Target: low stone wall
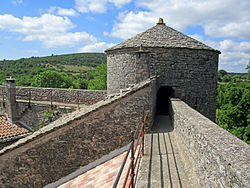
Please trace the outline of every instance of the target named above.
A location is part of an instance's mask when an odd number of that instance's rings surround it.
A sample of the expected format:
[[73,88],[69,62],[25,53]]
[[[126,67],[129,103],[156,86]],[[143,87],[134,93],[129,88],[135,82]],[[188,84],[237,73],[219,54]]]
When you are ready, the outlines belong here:
[[130,90],[117,96],[110,96],[110,98],[90,106],[83,111],[77,111],[67,114],[31,135],[0,151],[0,187],[42,187],[63,177],[73,172],[80,167],[88,164],[98,159],[114,150],[123,146],[130,142],[131,131],[135,130],[140,123],[143,109],[147,110],[151,113],[153,85],[151,80],[147,80],[142,83],[138,84]]
[[[51,110],[51,106],[48,104],[39,104],[31,103],[30,106],[28,102],[18,102],[16,103],[17,113],[17,118],[16,122],[20,122],[21,123],[33,131],[34,131],[41,127],[42,126],[49,124],[50,122],[55,120],[59,118],[64,114],[66,114],[76,110],[77,107],[71,106],[60,106],[54,105],[52,109],[53,109],[54,114],[50,117],[46,117],[44,112],[52,112]],[[0,106],[0,115],[3,114],[7,115],[6,107]]]
[[[47,125],[53,121],[54,121],[59,118],[64,114],[70,113],[76,110],[76,108],[72,107],[65,107],[57,106],[53,106],[52,111],[50,105],[36,104],[31,103],[30,107],[29,105],[28,107],[28,103],[18,103],[19,105],[17,106],[20,106],[20,104],[25,104],[27,105],[26,108],[22,108],[23,111],[20,111],[21,113],[19,118],[17,122],[21,122],[22,123],[26,126],[33,131],[37,130],[43,126]],[[54,113],[51,117],[46,117],[45,113],[47,112]]]
[[250,146],[217,125],[190,107],[182,101],[175,99],[171,99],[172,113],[173,124],[179,138],[185,146],[188,155],[193,163],[193,165],[197,171],[200,183],[204,187],[250,187],[250,175],[249,171],[250,167],[249,160],[250,162]]
[[41,101],[45,100],[46,101],[50,101],[52,98],[52,101],[57,102],[61,102],[79,104],[77,103],[84,104],[93,104],[99,101],[104,99],[107,95],[107,91],[105,90],[90,90],[72,89],[48,88],[28,87],[16,87],[17,100],[18,99],[23,100],[27,100],[31,97],[31,100]]

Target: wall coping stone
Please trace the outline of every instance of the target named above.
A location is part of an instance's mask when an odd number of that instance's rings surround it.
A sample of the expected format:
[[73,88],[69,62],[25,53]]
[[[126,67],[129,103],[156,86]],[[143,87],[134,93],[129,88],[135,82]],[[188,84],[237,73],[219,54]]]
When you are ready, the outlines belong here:
[[[201,114],[190,107],[184,102],[180,100],[176,99],[171,99],[172,106],[174,114],[178,114],[184,119],[186,128],[188,125],[188,129],[196,135],[196,139],[202,140],[204,144],[211,148],[208,152],[212,155],[216,155],[217,159],[227,165],[232,167],[232,170],[239,180],[245,185],[250,185],[250,172],[249,174],[250,165],[249,160],[250,162],[250,146],[246,143],[230,133]],[[174,125],[176,130],[180,125]],[[211,153],[213,149],[217,153]],[[184,144],[188,147],[188,143]],[[195,151],[188,151],[192,153]],[[178,121],[177,119],[173,121]]]

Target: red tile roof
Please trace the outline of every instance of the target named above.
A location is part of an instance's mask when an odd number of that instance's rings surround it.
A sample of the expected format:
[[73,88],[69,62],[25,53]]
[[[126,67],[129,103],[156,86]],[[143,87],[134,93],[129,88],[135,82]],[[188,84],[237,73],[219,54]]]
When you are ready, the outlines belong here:
[[[120,169],[122,163],[125,157],[127,152],[125,152],[101,164],[90,170],[63,184],[58,187],[61,188],[69,188],[74,187],[85,188],[89,187],[94,188],[111,188],[114,183]],[[125,165],[124,169],[117,187],[122,187],[123,182],[125,178],[128,167],[129,162],[128,161]]]
[[12,123],[8,122],[7,117],[5,115],[1,115],[3,116],[0,116],[0,142],[8,141],[11,140],[22,137],[28,134],[29,132],[30,131],[26,129],[15,124],[10,124]]

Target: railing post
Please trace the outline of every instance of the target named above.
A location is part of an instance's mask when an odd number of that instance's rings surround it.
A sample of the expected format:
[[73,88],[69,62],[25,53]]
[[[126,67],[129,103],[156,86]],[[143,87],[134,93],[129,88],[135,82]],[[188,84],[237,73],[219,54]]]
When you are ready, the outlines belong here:
[[2,89],[2,93],[3,103],[3,108],[5,108],[4,97],[4,91]]
[[144,155],[144,130],[145,132],[144,128],[144,124],[143,123],[142,132],[142,155]]
[[145,113],[143,108],[142,122],[142,127],[143,125],[142,130],[142,155],[144,155],[144,133],[145,129],[144,120],[144,113]]
[[145,110],[143,108],[142,115],[142,122],[144,122],[144,116]]
[[131,171],[131,175],[130,173],[131,179],[131,188],[134,188],[134,132],[131,132],[131,137],[132,141],[131,146],[132,144],[131,151],[131,164],[132,162]]
[[79,106],[80,104],[79,95],[80,97],[79,92],[77,92],[77,99],[78,109],[80,109],[80,107]]
[[51,107],[52,110],[52,108],[52,88],[50,93],[51,95],[50,97]]
[[28,105],[30,109],[31,106],[31,89],[29,89],[29,102]]

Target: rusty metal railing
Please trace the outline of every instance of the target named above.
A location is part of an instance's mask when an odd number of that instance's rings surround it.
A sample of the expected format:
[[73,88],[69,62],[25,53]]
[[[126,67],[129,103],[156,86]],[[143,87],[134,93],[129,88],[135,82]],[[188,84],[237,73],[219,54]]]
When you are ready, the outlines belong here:
[[122,164],[119,172],[113,185],[113,188],[116,188],[119,182],[121,176],[123,172],[125,164],[128,162],[127,159],[130,152],[130,160],[129,165],[124,181],[122,185],[123,188],[127,188],[129,187],[134,188],[136,183],[137,177],[139,170],[140,163],[142,156],[143,154],[144,156],[144,142],[145,124],[147,119],[148,113],[148,111],[145,116],[144,118],[144,110],[143,113],[141,125],[139,131],[140,129],[140,131],[136,140],[136,145],[135,143],[135,139],[138,131],[134,132],[131,133],[131,141],[130,146],[129,148]]

